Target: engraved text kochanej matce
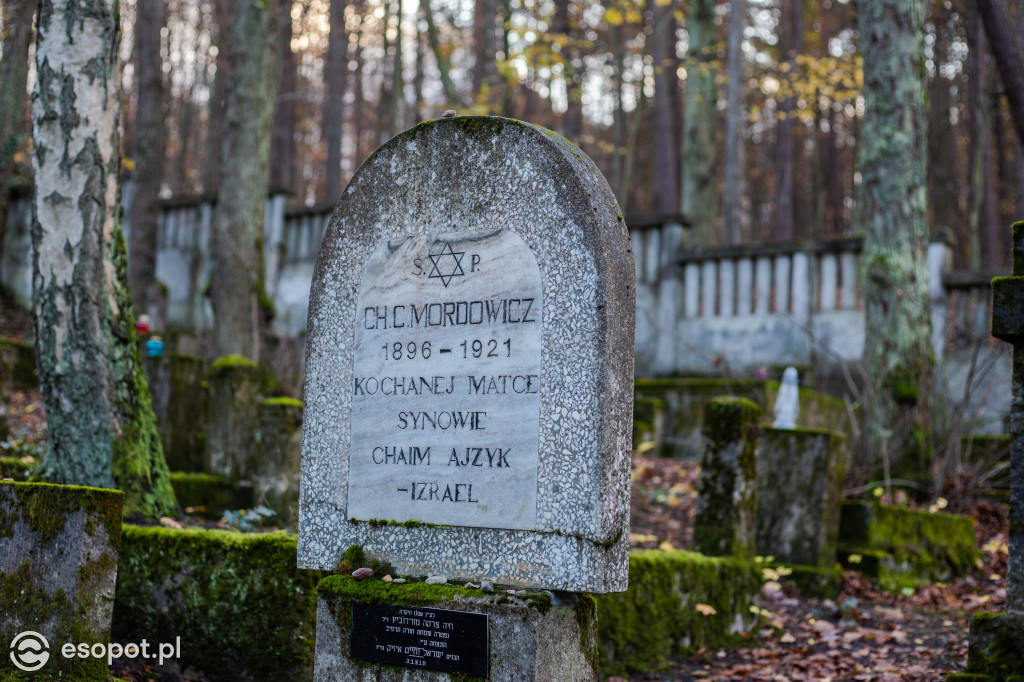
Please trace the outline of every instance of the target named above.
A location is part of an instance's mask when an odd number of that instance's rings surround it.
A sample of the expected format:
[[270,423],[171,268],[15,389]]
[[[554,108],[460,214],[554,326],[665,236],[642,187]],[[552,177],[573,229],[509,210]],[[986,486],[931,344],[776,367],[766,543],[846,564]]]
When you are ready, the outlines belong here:
[[413,520],[446,525],[518,530],[536,530],[543,301],[541,277],[534,253],[518,234],[501,229],[416,236],[379,245],[365,265],[356,308],[348,487],[348,516],[357,519]]

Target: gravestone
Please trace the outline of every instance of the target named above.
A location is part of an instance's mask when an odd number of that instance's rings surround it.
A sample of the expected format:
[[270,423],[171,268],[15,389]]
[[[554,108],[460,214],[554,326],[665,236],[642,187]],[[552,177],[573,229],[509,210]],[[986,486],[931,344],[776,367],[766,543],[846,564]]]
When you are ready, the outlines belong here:
[[703,448],[694,526],[693,545],[694,550],[705,554],[717,556],[729,555],[749,559],[754,559],[756,544],[757,483],[758,440],[761,434],[759,423],[763,410],[755,403],[740,397],[723,397],[713,399],[705,405],[702,432]]
[[[628,581],[628,529],[634,318],[634,270],[626,229],[611,190],[593,162],[563,137],[531,124],[493,117],[453,117],[426,122],[392,139],[365,162],[344,193],[324,236],[312,286],[308,324],[299,529],[299,567],[335,570],[349,546],[358,545],[371,559],[392,564],[392,574],[493,582],[506,589],[565,591],[569,593],[624,591]],[[574,628],[523,625],[532,644],[517,644],[535,668],[523,668],[495,647],[503,627],[525,618],[479,591],[424,601],[401,592],[409,587],[388,585],[390,598],[423,608],[488,614],[490,636],[473,618],[427,618],[471,638],[470,650],[490,641],[490,679],[583,679],[587,620],[568,616],[580,611],[577,597],[556,594],[541,600],[555,606],[543,618],[577,622]],[[349,641],[357,599],[344,589],[322,590],[317,645],[317,679],[343,679],[356,640]],[[379,618],[423,618],[390,610]],[[388,661],[415,668],[422,659]],[[379,646],[409,647],[396,639]],[[476,668],[455,671],[479,676]],[[541,656],[544,649],[565,655]]]
[[1010,455],[1011,480],[1009,526],[1010,530],[1006,595],[1007,611],[1024,615],[1024,221],[1013,224],[1012,273],[1010,277],[995,278],[992,283],[993,301],[992,335],[1013,345],[1013,358],[1011,420],[1012,437]]
[[1010,420],[1011,427],[1008,565],[1006,576],[1006,614],[981,613],[971,616],[967,673],[982,673],[993,677],[986,679],[1016,679],[1024,674],[1024,658],[1020,654],[1024,641],[1024,221],[1012,225],[1012,276],[993,278],[992,335],[1013,345],[1012,358],[1012,397]]

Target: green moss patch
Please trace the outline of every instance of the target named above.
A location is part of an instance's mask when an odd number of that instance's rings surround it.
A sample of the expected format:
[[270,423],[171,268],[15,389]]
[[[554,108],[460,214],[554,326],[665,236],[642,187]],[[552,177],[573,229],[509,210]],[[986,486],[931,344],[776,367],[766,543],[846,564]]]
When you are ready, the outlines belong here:
[[684,551],[646,550],[631,552],[629,588],[625,593],[597,595],[599,644],[602,668],[606,674],[656,670],[667,666],[672,657],[688,654],[701,647],[735,644],[741,637],[734,629],[736,622],[752,623],[751,610],[761,585],[761,571],[756,564],[729,558],[714,558]]
[[[888,506],[867,502],[848,502],[843,503],[840,525],[840,546],[838,554],[841,560],[856,555],[871,559],[881,552],[877,576],[882,586],[889,590],[915,586],[927,582],[948,580],[952,577],[965,575],[975,569],[980,556],[975,541],[973,519],[960,515],[913,510],[903,506]],[[853,568],[858,568],[846,561]]]
[[181,636],[183,664],[196,667],[213,681],[307,679],[311,677],[315,637],[316,605],[315,586],[322,573],[296,569],[297,543],[293,534],[247,534],[224,531],[180,530],[124,526],[113,622],[114,641],[172,641]]
[[241,367],[254,369],[257,368],[257,363],[246,357],[239,355],[228,355],[217,359],[212,364],[210,369],[214,372],[218,372],[224,369]]
[[1024,659],[1021,655],[1021,651],[1024,646],[1024,616],[1015,614],[997,613],[978,613],[971,617],[968,662],[965,673],[977,675],[993,682],[1007,682],[1024,680]]

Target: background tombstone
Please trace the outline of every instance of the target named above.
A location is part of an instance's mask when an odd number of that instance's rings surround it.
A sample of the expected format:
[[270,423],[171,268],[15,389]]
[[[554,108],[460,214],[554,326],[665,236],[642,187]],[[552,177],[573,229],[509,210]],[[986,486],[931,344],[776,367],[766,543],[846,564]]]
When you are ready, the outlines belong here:
[[[596,166],[577,147],[548,130],[522,122],[490,117],[455,117],[426,122],[390,140],[362,165],[343,196],[324,235],[312,287],[308,324],[299,535],[299,567],[333,570],[347,553],[389,563],[391,574],[495,582],[502,587],[582,592],[624,591],[628,581],[628,533],[635,283],[628,236],[613,195]],[[411,585],[383,585],[383,602],[440,612],[442,626],[451,613],[488,614],[490,680],[595,679],[591,599],[546,593],[542,610],[509,603],[508,594],[426,592]],[[316,667],[318,680],[348,679],[349,647],[361,583],[342,575],[321,582]],[[504,626],[523,634],[505,652]],[[453,671],[479,676],[478,668]]]
[[714,399],[705,406],[702,433],[703,448],[694,529],[693,547],[695,551],[714,556],[730,555],[753,560],[756,546],[757,472],[758,443],[761,433],[759,421],[763,412],[757,404],[744,398],[723,397]]

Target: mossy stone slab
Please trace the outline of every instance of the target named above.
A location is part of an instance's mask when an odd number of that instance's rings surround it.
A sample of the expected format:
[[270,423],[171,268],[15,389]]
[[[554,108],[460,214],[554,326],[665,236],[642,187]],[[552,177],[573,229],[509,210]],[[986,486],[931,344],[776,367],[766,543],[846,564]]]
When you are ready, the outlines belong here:
[[[39,668],[30,671],[40,679],[107,680],[105,659],[63,657],[58,651],[66,644],[88,644],[109,642],[120,539],[121,519],[124,495],[119,491],[84,487],[30,483],[0,482],[0,641],[10,642],[25,630],[41,633],[49,645],[48,658]],[[0,675],[19,673],[12,658],[6,655],[0,658]],[[33,667],[39,662],[26,661]]]

